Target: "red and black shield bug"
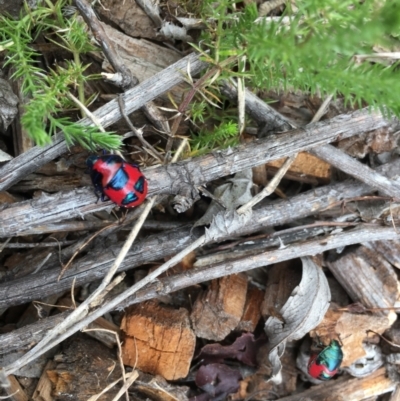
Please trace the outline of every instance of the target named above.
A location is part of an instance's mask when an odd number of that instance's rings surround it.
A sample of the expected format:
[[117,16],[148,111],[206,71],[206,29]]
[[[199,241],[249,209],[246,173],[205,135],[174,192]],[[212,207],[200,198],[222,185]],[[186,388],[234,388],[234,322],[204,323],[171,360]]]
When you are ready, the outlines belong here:
[[96,193],[103,201],[107,200],[106,197],[116,204],[121,207],[130,208],[140,205],[145,199],[148,192],[147,181],[137,165],[125,162],[120,156],[114,155],[109,155],[97,156],[93,155],[88,157],[86,163],[89,168],[91,177]]
[[316,379],[323,380],[328,380],[332,378],[337,372],[342,362],[343,358],[343,354],[342,349],[338,341],[332,340],[329,345],[325,347],[318,353],[313,353],[310,357],[308,365],[308,372],[310,376]]

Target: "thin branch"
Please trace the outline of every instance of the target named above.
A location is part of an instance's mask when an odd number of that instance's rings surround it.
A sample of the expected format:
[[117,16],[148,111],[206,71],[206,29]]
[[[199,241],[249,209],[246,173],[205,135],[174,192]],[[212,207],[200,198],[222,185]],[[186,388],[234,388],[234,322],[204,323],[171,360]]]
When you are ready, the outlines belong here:
[[297,154],[288,157],[273,178],[265,188],[258,194],[252,198],[249,202],[242,206],[238,209],[238,213],[244,213],[249,210],[258,203],[266,197],[273,193],[286,173],[297,156]]
[[[320,187],[285,200],[276,200],[253,211],[253,216],[250,222],[240,230],[235,232],[234,236],[244,236],[272,226],[282,225],[294,220],[317,214],[334,206],[339,206],[348,201],[359,200],[372,193],[374,189],[363,183],[350,179],[342,183]],[[118,250],[121,245],[116,243],[112,251],[96,250],[91,251],[70,268],[60,282],[56,281],[60,269],[57,261],[53,260],[53,266],[49,266],[45,272],[0,284],[0,307],[5,307],[23,303],[42,297],[67,290],[71,287],[72,279],[76,277],[77,285],[82,285],[105,275],[114,260],[113,251]],[[119,271],[123,271],[134,268],[148,262],[167,258],[180,251],[194,239],[198,238],[200,229],[195,229],[187,225],[167,232],[153,235],[141,241],[129,254]],[[379,167],[377,171],[389,177],[396,177],[400,168],[400,159]],[[231,235],[223,239],[233,239]],[[13,291],[9,291],[12,286]]]
[[[305,128],[294,130],[264,139],[219,152],[214,152],[204,156],[149,170],[144,172],[150,183],[149,188],[149,197],[158,194],[181,194],[185,196],[198,186],[226,175],[231,174],[312,148],[329,142],[348,137],[379,128],[390,126],[394,128],[398,125],[397,120],[386,120],[381,114],[371,113],[368,109],[363,109],[347,115],[340,115],[330,120],[311,124]],[[19,231],[28,227],[51,222],[59,222],[64,219],[69,219],[113,207],[111,202],[95,203],[95,196],[92,189],[87,188],[53,195],[47,195],[33,201],[26,201],[8,205],[0,211],[0,237],[6,237],[18,235]]]
[[331,145],[323,145],[309,151],[312,154],[361,181],[364,182],[380,191],[384,194],[393,197],[400,198],[400,184],[393,180],[391,180],[376,172],[366,165],[361,163],[347,154]]
[[[168,91],[174,86],[183,82],[188,67],[192,75],[194,75],[205,69],[208,64],[200,60],[198,55],[191,54],[171,65],[147,80],[126,92],[123,94],[127,114],[131,113],[162,94]],[[0,168],[0,191],[4,191],[24,177],[30,174],[68,150],[66,143],[61,133],[56,135],[52,144],[44,147],[35,146],[21,155],[15,158]],[[113,99],[93,113],[96,117],[101,125],[105,128],[121,119],[121,115],[117,100]],[[86,118],[79,121],[83,126],[92,126],[93,124],[90,119]]]
[[120,73],[122,76],[122,83],[121,87],[125,90],[133,88],[138,82],[138,81],[132,74],[122,61],[113,46],[112,42],[108,39],[107,35],[102,26],[99,22],[90,4],[85,0],[75,0],[75,4],[85,21],[90,28],[96,40],[100,45],[104,54],[116,72]]
[[125,111],[125,107],[124,102],[122,96],[118,96],[118,103],[120,108],[121,114],[128,125],[132,131],[139,140],[144,148],[157,160],[161,163],[163,163],[164,159],[159,153],[143,136],[142,130],[135,128]]
[[[334,235],[330,235],[321,242],[321,238],[287,246],[283,249],[264,252],[249,258],[230,260],[228,269],[224,262],[216,264],[206,269],[194,269],[183,274],[167,277],[160,280],[144,290],[144,294],[138,293],[134,298],[128,299],[140,289],[144,283],[149,284],[160,274],[160,270],[166,271],[170,267],[179,262],[186,252],[182,252],[156,270],[150,273],[146,278],[90,314],[82,320],[45,346],[40,352],[45,352],[83,328],[104,314],[114,309],[128,306],[161,295],[176,291],[182,288],[206,281],[268,265],[304,256],[319,254],[329,250],[358,243],[382,240],[396,240],[400,238],[392,227],[374,227],[361,225],[358,229],[344,232]],[[3,368],[3,372],[7,375],[11,374],[21,367],[15,362]],[[200,245],[197,240],[193,245],[192,249]]]

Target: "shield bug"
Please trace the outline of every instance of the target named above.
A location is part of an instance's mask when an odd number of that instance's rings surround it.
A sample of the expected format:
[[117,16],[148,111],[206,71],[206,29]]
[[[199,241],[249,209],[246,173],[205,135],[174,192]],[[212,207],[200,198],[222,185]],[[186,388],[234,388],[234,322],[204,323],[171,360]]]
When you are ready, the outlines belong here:
[[319,352],[311,354],[308,365],[308,372],[310,376],[316,379],[323,380],[328,380],[332,378],[337,372],[340,366],[343,359],[343,354],[342,349],[338,341],[332,340],[329,345],[325,347]]
[[120,156],[114,155],[109,155],[97,156],[93,155],[88,157],[86,163],[89,168],[91,178],[97,195],[104,201],[109,199],[116,204],[121,207],[131,208],[139,205],[145,200],[148,190],[147,181],[137,165],[124,161]]

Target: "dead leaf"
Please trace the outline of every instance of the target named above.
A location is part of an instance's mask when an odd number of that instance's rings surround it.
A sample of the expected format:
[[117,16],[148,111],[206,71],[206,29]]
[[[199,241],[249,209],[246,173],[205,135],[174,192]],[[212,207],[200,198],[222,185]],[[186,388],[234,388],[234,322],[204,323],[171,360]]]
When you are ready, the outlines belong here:
[[[210,396],[201,399],[208,400],[225,399],[226,396],[237,391],[239,387],[239,382],[242,378],[240,372],[229,367],[229,366],[222,364],[210,364],[208,365],[201,366],[197,372],[195,381],[197,386],[198,386]],[[196,396],[190,400],[199,400],[201,396]]]
[[280,359],[283,354],[287,342],[300,339],[321,322],[328,308],[331,297],[329,286],[325,275],[320,267],[309,257],[302,258],[303,270],[302,279],[300,283],[294,290],[288,300],[279,312],[285,321],[272,316],[268,319],[265,325],[265,331],[270,341],[271,349],[269,356],[269,360],[272,366],[272,375],[271,380],[278,384],[281,382],[281,371],[282,367]]
[[244,213],[239,214],[235,211],[219,212],[213,219],[209,228],[205,230],[206,241],[216,241],[220,238],[228,236],[233,233],[241,227],[242,227],[251,219],[252,215],[252,208]]
[[222,345],[218,343],[210,344],[205,345],[201,350],[198,359],[202,360],[204,364],[217,363],[224,363],[226,359],[236,359],[249,366],[256,366],[257,360],[257,355],[261,346],[266,343],[265,337],[261,337],[256,340],[252,333],[244,333],[235,340],[233,344],[229,345]]
[[234,210],[238,207],[243,205],[252,199],[251,189],[253,184],[252,177],[252,169],[248,169],[237,173],[232,179],[230,179],[224,184],[216,188],[213,196],[221,202],[219,203],[213,199],[209,207],[203,217],[196,222],[194,226],[198,226],[210,224],[214,217],[219,213],[224,210],[223,206],[228,210]]

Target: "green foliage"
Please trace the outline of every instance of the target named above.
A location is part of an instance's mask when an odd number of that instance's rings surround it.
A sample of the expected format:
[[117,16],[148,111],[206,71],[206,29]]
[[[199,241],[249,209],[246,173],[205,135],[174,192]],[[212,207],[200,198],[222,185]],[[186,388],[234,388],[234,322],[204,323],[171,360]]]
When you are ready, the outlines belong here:
[[290,21],[285,25],[283,17],[278,21],[256,21],[257,11],[254,5],[249,6],[239,12],[235,11],[235,1],[226,0],[216,3],[212,0],[204,0],[203,5],[203,19],[209,21],[212,17],[216,22],[209,22],[209,28],[203,39],[217,64],[232,55],[246,56],[247,64],[247,72],[246,85],[266,89],[298,89],[312,93],[318,93],[323,97],[329,94],[342,95],[349,104],[359,104],[365,102],[372,106],[388,110],[400,116],[400,75],[398,63],[388,65],[366,61],[358,62],[354,56],[360,54],[373,54],[372,49],[378,45],[386,49],[399,47],[398,37],[400,33],[400,2],[371,0],[356,3],[352,0],[304,0],[296,2],[296,13],[287,8],[284,16],[289,17]]
[[238,126],[236,122],[230,121],[225,121],[216,126],[215,126],[213,131],[205,130],[201,130],[198,134],[194,136],[192,149],[191,156],[200,155],[208,152],[211,150],[218,148],[225,148],[229,146],[235,146],[238,142]]
[[[22,118],[22,124],[28,133],[38,145],[44,145],[51,142],[51,137],[58,131],[62,131],[68,144],[77,143],[90,150],[95,146],[110,150],[119,148],[121,144],[120,137],[114,134],[104,133],[93,127],[85,127],[62,115],[69,110],[73,110],[77,107],[68,97],[69,92],[77,89],[80,102],[87,105],[90,99],[85,99],[84,92],[84,85],[88,80],[94,78],[84,74],[87,67],[81,64],[80,55],[89,51],[95,50],[91,44],[86,32],[85,27],[74,15],[68,18],[64,15],[70,4],[70,0],[57,0],[53,3],[49,0],[42,0],[33,11],[26,6],[24,15],[17,20],[4,16],[0,16],[0,51],[6,51],[6,64],[12,67],[12,77],[21,80],[21,90],[23,95],[30,98]],[[40,33],[51,42],[71,52],[74,60],[65,62],[64,67],[53,65],[49,71],[40,68],[38,62],[39,54],[30,47]]]
[[[400,76],[399,63],[389,64],[357,60],[356,55],[373,55],[373,47],[380,46],[385,49],[399,49],[400,23],[400,2],[392,1],[367,0],[363,2],[355,2],[351,0],[303,0],[296,3],[297,10],[293,13],[288,6],[285,13],[279,20],[267,21],[263,19],[257,22],[258,12],[254,4],[238,11],[234,0],[203,0],[201,13],[208,29],[204,31],[201,44],[208,49],[215,64],[220,66],[228,57],[236,56],[238,65],[244,55],[246,59],[246,73],[239,74],[236,69],[221,68],[219,79],[225,79],[232,76],[243,77],[247,86],[269,90],[301,90],[324,97],[330,94],[343,96],[347,103],[361,105],[365,103],[400,116]],[[231,130],[233,118],[225,116],[218,127],[211,133],[203,129],[193,138],[195,151],[202,152],[208,149],[230,145],[238,133]],[[192,106],[191,116],[193,120],[201,122],[209,118],[219,118],[221,113],[210,107],[204,101]],[[214,89],[207,89],[213,91],[214,96],[218,96]]]

